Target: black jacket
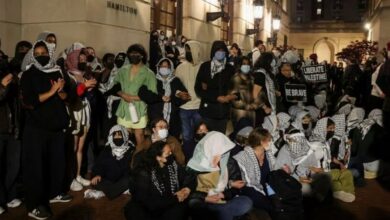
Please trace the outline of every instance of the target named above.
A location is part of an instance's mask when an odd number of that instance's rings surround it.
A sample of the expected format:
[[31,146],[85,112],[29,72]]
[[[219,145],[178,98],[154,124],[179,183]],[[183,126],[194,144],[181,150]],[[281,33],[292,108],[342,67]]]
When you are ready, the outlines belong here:
[[228,95],[228,91],[230,86],[230,81],[234,73],[234,67],[229,64],[226,64],[225,69],[220,72],[215,74],[213,78],[211,78],[211,61],[207,61],[201,65],[197,75],[195,86],[195,91],[197,95],[201,98],[201,102],[199,111],[202,116],[207,118],[218,119],[227,119],[229,115],[230,111],[230,103],[219,103],[216,99],[220,96],[224,96]]

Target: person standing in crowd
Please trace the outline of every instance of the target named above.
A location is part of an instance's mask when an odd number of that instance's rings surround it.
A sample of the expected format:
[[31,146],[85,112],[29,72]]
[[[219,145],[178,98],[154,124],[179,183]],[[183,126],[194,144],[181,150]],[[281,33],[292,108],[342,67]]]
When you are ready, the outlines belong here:
[[189,203],[194,219],[202,218],[203,219],[212,216],[216,219],[221,220],[232,220],[236,217],[242,216],[250,211],[252,207],[252,201],[247,196],[239,196],[236,189],[229,187],[230,174],[228,170],[228,163],[230,155],[230,151],[236,146],[228,137],[221,133],[216,131],[210,131],[200,141],[195,148],[194,155],[190,160],[187,165],[190,172],[196,175],[197,183],[196,190],[190,197]]
[[128,131],[122,126],[116,125],[110,129],[106,146],[97,159],[93,169],[93,177],[91,180],[91,184],[94,189],[89,189],[84,192],[84,198],[93,198],[97,199],[106,195],[111,200],[122,194],[128,190],[130,179],[129,172],[130,174],[130,166],[129,166],[135,147],[129,139]]
[[14,57],[10,62],[10,70],[12,74],[17,75],[21,72],[21,68],[23,60],[26,55],[31,48],[32,46],[30,42],[26,41],[21,41],[19,42],[18,42],[15,48],[15,52]]
[[72,97],[69,104],[69,109],[71,121],[70,128],[71,132],[74,136],[74,141],[73,148],[76,155],[76,172],[74,173],[75,179],[73,179],[71,186],[71,190],[76,191],[82,190],[83,186],[89,186],[91,181],[84,179],[81,175],[81,169],[85,143],[86,145],[86,140],[91,124],[91,110],[90,103],[87,97],[91,89],[95,87],[97,82],[94,78],[87,79],[85,75],[87,66],[87,57],[80,50],[76,50],[67,55],[66,65],[70,79],[70,83],[77,92],[77,96]]
[[183,45],[185,49],[185,60],[177,68],[175,73],[176,77],[180,79],[188,93],[190,99],[184,104],[180,106],[180,112],[181,126],[183,142],[183,148],[186,159],[187,160],[192,157],[193,151],[195,147],[194,139],[195,127],[201,120],[201,117],[199,113],[200,100],[195,91],[195,84],[197,76],[201,63],[201,46],[199,42],[193,41],[188,41]]
[[280,92],[276,90],[275,76],[272,72],[273,67],[277,64],[274,58],[272,53],[268,52],[263,52],[257,61],[254,67],[254,71],[255,77],[254,81],[253,96],[257,105],[256,118],[256,124],[262,124],[265,116],[277,112],[276,105],[276,95],[280,96]]
[[252,61],[252,65],[255,66],[255,64],[259,58],[261,54],[262,53],[266,51],[264,44],[262,40],[256,40],[255,44],[253,45],[255,46],[252,50],[250,54],[248,56],[251,60]]
[[[339,100],[342,95],[342,83],[343,73],[343,69],[344,68],[340,67],[341,61],[339,64],[336,62],[335,61],[328,72],[329,78],[328,87],[331,103],[330,101],[331,104],[335,103]],[[335,107],[333,105],[329,107],[332,109]]]
[[178,46],[179,54],[179,60],[181,64],[183,62],[186,61],[186,56],[185,58],[186,53],[185,46],[188,40],[183,34],[180,38],[180,41]]
[[154,31],[151,31],[149,42],[149,66],[151,70],[155,73],[156,73],[156,66],[159,60],[163,57],[161,47],[160,49],[159,40],[159,34],[157,30],[152,30]]
[[277,107],[280,107],[279,111],[282,112],[287,112],[289,108],[293,105],[292,103],[287,101],[286,96],[285,84],[299,84],[299,81],[293,77],[291,64],[287,63],[282,63],[279,69],[280,69],[278,74],[276,76],[277,87],[279,88],[281,95],[280,100],[281,98],[281,104]]
[[176,40],[174,36],[171,36],[168,40],[166,46],[165,45],[166,57],[169,58],[173,63],[175,69],[179,64],[179,57],[180,53],[176,45]]
[[84,52],[86,55],[87,63],[87,67],[93,72],[97,72],[101,71],[103,67],[102,66],[97,56],[96,55],[95,49],[93,47],[87,46],[89,47],[86,47]]
[[118,124],[123,126],[130,130],[134,130],[136,141],[137,152],[141,150],[140,147],[144,140],[144,129],[147,125],[148,121],[147,114],[147,104],[141,100],[138,94],[140,87],[144,85],[149,90],[154,93],[157,93],[156,81],[155,74],[148,68],[145,65],[147,61],[147,54],[143,46],[138,44],[132,44],[127,51],[127,55],[131,65],[124,65],[119,71],[115,79],[115,82],[120,84],[121,90],[118,95],[122,98],[117,110],[116,114],[118,118]]
[[145,101],[148,105],[148,114],[149,118],[154,119],[160,117],[162,117],[170,124],[169,133],[177,138],[180,138],[181,130],[181,125],[179,111],[180,106],[190,99],[190,98],[184,86],[179,79],[175,77],[174,72],[174,64],[170,59],[166,58],[162,58],[157,65],[158,65],[157,70],[158,72],[156,76],[157,82],[157,94],[151,92],[145,91],[145,87],[142,87],[139,92],[140,98]]
[[16,75],[11,73],[7,58],[4,54],[0,54],[0,215],[5,212],[7,207],[12,208],[18,207],[21,203],[21,201],[18,197],[17,185],[18,181],[17,180],[19,176],[21,155],[21,143],[20,139],[22,130],[21,113],[19,97],[19,90],[18,79]]
[[361,103],[357,105],[363,107],[368,113],[370,110],[370,104],[371,92],[373,87],[371,83],[373,73],[374,73],[376,66],[377,68],[377,63],[376,58],[369,58],[371,59],[367,59],[364,65],[361,77],[360,77],[358,85],[361,99]]
[[158,41],[161,53],[161,58],[157,60],[157,62],[162,58],[166,57],[166,55],[165,46],[167,42],[167,38],[164,31],[160,31],[159,34],[159,39]]
[[234,73],[234,67],[227,63],[227,58],[228,50],[225,43],[222,41],[214,41],[211,50],[210,56],[211,60],[204,63],[200,66],[195,85],[195,90],[197,94],[201,99],[201,103],[199,112],[203,119],[211,130],[217,131],[225,133],[230,110],[230,102],[236,99],[237,95],[228,94],[229,87],[231,78]]
[[228,61],[226,61],[236,69],[240,67],[241,61],[242,53],[240,48],[237,43],[233,43],[230,48],[230,52],[229,54]]
[[192,177],[187,174],[184,168],[175,161],[170,145],[163,141],[157,141],[151,145],[149,149],[145,153],[141,160],[133,170],[132,175],[133,182],[130,186],[130,190],[132,194],[132,198],[125,208],[125,215],[127,220],[136,220],[140,219],[151,220],[184,220],[187,218],[186,205],[188,197],[195,187],[195,182]]
[[73,198],[63,192],[65,168],[65,130],[69,124],[69,119],[64,100],[68,94],[68,88],[65,84],[63,78],[60,68],[55,64],[53,48],[49,47],[47,43],[43,41],[39,41],[34,44],[29,56],[31,59],[21,79],[21,86],[22,100],[23,104],[26,109],[26,120],[23,135],[23,177],[25,189],[26,206],[28,211],[28,215],[36,219],[46,219],[52,215],[49,203],[62,202],[69,202]]
[[241,118],[249,118],[252,122],[252,127],[255,120],[255,111],[256,107],[253,96],[254,78],[252,74],[250,62],[249,58],[245,57],[242,57],[242,61],[240,69],[237,72],[231,79],[231,89],[229,93],[235,95],[239,98],[233,101],[232,102],[232,113],[231,117],[233,125],[235,128],[237,123]]
[[359,66],[358,61],[357,59],[348,59],[347,62],[347,67],[346,67],[343,79],[343,92],[350,97],[354,98],[356,100],[355,103],[360,103],[359,93],[360,95],[359,87],[360,77],[362,76],[362,72]]

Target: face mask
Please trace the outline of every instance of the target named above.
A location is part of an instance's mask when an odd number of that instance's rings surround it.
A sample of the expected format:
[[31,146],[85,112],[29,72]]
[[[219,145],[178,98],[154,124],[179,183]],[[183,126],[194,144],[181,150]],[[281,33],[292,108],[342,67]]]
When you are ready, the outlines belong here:
[[334,136],[335,132],[334,131],[331,131],[327,132],[326,136],[326,140],[328,140]]
[[305,129],[305,130],[309,128],[309,124],[302,124],[303,129]]
[[167,157],[166,160],[167,160],[166,164],[172,164],[175,160],[174,155],[171,155]]
[[166,139],[168,136],[168,130],[166,129],[162,129],[158,130],[158,135],[160,139]]
[[95,57],[91,55],[89,55],[87,56],[87,60],[89,63],[93,62],[93,61]]
[[215,59],[219,61],[221,61],[225,59],[225,52],[223,51],[217,51],[214,56]]
[[195,137],[196,141],[199,142],[202,138],[206,136],[206,133],[198,133],[200,134],[196,134]]
[[87,66],[87,63],[83,62],[84,63],[78,63],[78,70],[83,71],[85,71]]
[[117,68],[121,68],[123,66],[124,62],[124,60],[115,60],[115,65]]
[[44,56],[39,56],[35,57],[36,61],[43,67],[47,65],[49,63],[50,59],[50,57],[48,56],[42,55]]
[[132,64],[135,64],[136,65],[140,63],[142,59],[142,56],[138,55],[131,55],[127,58],[129,58],[129,62]]
[[172,43],[172,46],[176,46],[176,42],[174,40]]
[[165,36],[164,35],[160,35],[160,39],[162,42],[165,38]]
[[188,62],[192,62],[193,60],[192,53],[190,52],[186,52],[185,55],[185,57]]
[[107,64],[107,68],[109,69],[113,69],[114,67],[114,63],[110,63],[112,62],[108,63]]
[[250,72],[250,65],[241,65],[241,69],[240,67],[242,73],[246,74]]
[[55,51],[56,47],[56,44],[54,43],[47,43],[47,48],[48,46],[49,51]]
[[121,147],[124,143],[124,140],[121,138],[114,138],[113,141],[114,144],[119,147],[120,145]]
[[161,67],[160,69],[159,67],[159,71],[160,75],[165,76],[167,76],[171,74],[171,69],[165,67]]

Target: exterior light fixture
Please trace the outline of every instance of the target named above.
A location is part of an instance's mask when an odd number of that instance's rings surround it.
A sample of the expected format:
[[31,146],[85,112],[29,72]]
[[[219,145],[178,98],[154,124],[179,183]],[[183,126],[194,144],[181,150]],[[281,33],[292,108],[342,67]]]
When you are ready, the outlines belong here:
[[280,28],[281,21],[280,16],[275,16],[272,21],[272,27],[274,31],[278,31]]
[[260,21],[263,17],[264,9],[264,1],[262,0],[254,0],[253,3],[253,13],[255,21],[255,24],[253,29],[246,29],[246,35],[251,35],[256,34],[260,31],[259,27],[260,23]]

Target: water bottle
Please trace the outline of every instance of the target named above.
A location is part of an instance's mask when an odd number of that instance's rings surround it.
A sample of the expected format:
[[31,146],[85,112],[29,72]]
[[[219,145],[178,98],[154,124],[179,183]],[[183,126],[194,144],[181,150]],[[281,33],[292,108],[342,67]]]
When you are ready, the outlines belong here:
[[129,104],[129,108],[130,116],[132,123],[138,123],[139,121],[139,119],[137,111],[133,103],[131,101]]

